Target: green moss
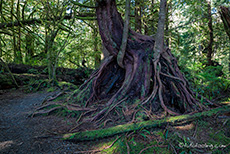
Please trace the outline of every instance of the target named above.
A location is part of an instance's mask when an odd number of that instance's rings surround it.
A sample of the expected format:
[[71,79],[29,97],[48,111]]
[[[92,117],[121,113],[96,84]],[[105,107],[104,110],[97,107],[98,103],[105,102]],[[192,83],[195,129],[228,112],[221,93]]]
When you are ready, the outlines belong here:
[[117,126],[104,129],[88,131],[83,132],[79,132],[71,134],[67,134],[63,136],[63,139],[69,140],[70,139],[69,136],[71,136],[71,139],[78,140],[76,141],[92,140],[99,139],[123,133],[140,130],[144,128],[147,129],[157,127],[168,124],[173,124],[176,122],[193,120],[200,117],[204,116],[208,116],[213,115],[221,111],[222,112],[224,112],[229,111],[230,107],[230,106],[226,106],[218,108],[212,110],[194,114],[195,115],[184,115],[173,117],[166,118],[159,120],[152,121],[152,120],[135,123],[126,124],[122,125],[117,125]]
[[[127,145],[125,144],[128,144],[130,152],[130,154],[136,154],[140,152],[142,150],[147,147],[151,147],[147,149],[142,153],[153,153],[155,152],[161,154],[167,154],[171,152],[166,148],[158,147],[159,143],[158,145],[157,141],[153,141],[145,143],[140,141],[138,138],[132,137],[130,138],[122,137],[114,143],[114,144],[111,148],[101,151],[101,153],[112,153],[127,154]],[[103,147],[110,145],[111,145],[112,141],[102,144],[99,144],[99,147]],[[99,149],[101,148],[97,148]]]
[[51,87],[46,90],[48,92],[52,92],[56,90],[56,88],[55,87]]
[[78,89],[78,86],[75,85],[69,82],[67,82],[61,81],[63,82],[58,82],[58,86],[62,89],[66,88],[69,89]]
[[210,135],[210,137],[214,140],[209,142],[211,143],[216,144],[219,144],[226,145],[230,143],[230,138],[226,137],[224,133],[224,131],[221,131],[217,132],[212,132],[208,135]]

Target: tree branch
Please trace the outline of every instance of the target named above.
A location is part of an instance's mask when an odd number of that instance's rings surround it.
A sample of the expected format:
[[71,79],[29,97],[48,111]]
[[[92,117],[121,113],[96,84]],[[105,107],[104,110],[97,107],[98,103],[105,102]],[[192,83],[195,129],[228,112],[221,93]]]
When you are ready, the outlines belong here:
[[80,3],[76,1],[71,0],[69,1],[75,5],[82,7],[89,8],[95,8],[93,9],[97,8],[95,6],[91,6]]
[[[40,24],[42,23],[42,21],[60,20],[63,18],[60,17],[58,17],[54,19],[50,18],[51,19],[38,19],[34,18],[25,20],[12,22],[4,23],[0,23],[0,29],[3,29],[8,27],[19,26],[27,25]],[[75,16],[74,18],[82,20],[96,20],[96,17],[92,16],[82,15],[78,16]],[[73,18],[73,17],[69,15],[65,15],[63,19],[68,20]]]

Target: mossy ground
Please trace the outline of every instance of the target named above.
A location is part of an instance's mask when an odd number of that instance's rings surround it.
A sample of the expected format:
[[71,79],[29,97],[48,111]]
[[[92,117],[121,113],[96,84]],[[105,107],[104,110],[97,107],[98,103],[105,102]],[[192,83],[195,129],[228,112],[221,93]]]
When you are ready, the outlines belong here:
[[[85,151],[93,152],[97,151],[99,153],[124,154],[128,153],[133,154],[144,153],[148,154],[157,153],[161,154],[178,153],[193,153],[202,153],[225,154],[230,152],[230,146],[229,148],[230,139],[230,135],[228,131],[230,130],[230,121],[229,117],[221,115],[218,115],[207,118],[204,118],[196,120],[189,124],[184,126],[169,126],[164,129],[143,129],[139,131],[127,133],[120,136],[116,136],[104,139],[93,141],[86,141],[79,143],[83,145]],[[59,90],[70,90],[70,95],[72,90],[77,89],[77,87],[71,84],[64,82],[59,82],[56,87],[51,87],[47,86],[47,80],[38,80],[30,85],[32,91],[38,91],[39,89],[44,90],[45,88],[47,92],[51,92]],[[66,108],[62,108],[54,112],[56,115],[68,118],[69,117],[79,117],[81,113],[74,111],[70,111]],[[64,95],[56,98],[51,101],[56,102],[60,102],[66,99],[68,95]],[[116,141],[110,148],[106,148],[114,142],[115,139]],[[49,107],[46,109],[50,109],[57,106],[54,105]],[[85,129],[84,124],[81,131]],[[227,103],[229,100],[227,98]]]
[[[133,154],[139,154],[142,150],[142,153],[149,154],[155,153],[160,154],[172,154],[170,153],[187,154],[185,153],[192,154],[206,153],[215,154],[225,154],[230,152],[230,148],[229,146],[230,140],[230,136],[229,132],[230,128],[230,119],[226,118],[221,118],[221,116],[212,117],[201,119],[194,121],[193,122],[183,126],[169,126],[164,129],[154,129],[146,130],[144,129],[140,131],[124,134],[120,136],[119,135],[114,137],[95,141],[82,142],[81,144],[85,144],[89,146],[86,151],[93,153],[96,151],[99,153],[108,154],[124,154],[128,153]],[[105,149],[108,146],[112,144],[116,140],[112,147]],[[115,139],[119,137],[118,141]]]
[[[225,154],[230,152],[230,146],[229,148],[230,138],[230,133],[228,132],[230,129],[230,122],[229,115],[224,115],[220,114],[205,118],[200,118],[186,125],[182,126],[168,126],[163,129],[144,129],[115,136],[104,139],[97,140],[91,141],[86,141],[78,143],[79,144],[84,145],[84,151],[88,151],[90,153],[111,153],[124,154],[128,153],[133,154],[145,153],[148,154],[157,153],[162,154],[179,153],[183,154],[184,153],[193,154],[202,153]],[[69,111],[66,107],[56,111],[55,114],[61,116],[68,117],[70,116],[79,117],[81,113],[74,111]],[[96,129],[96,127],[92,126],[86,123],[73,132]],[[54,99],[53,102],[59,102],[66,99],[66,95],[63,95]],[[112,147],[106,148],[112,144],[116,140]],[[228,101],[223,103],[228,104]],[[97,126],[97,129],[102,127]],[[111,127],[110,125],[105,127]],[[171,119],[173,120],[173,116]]]

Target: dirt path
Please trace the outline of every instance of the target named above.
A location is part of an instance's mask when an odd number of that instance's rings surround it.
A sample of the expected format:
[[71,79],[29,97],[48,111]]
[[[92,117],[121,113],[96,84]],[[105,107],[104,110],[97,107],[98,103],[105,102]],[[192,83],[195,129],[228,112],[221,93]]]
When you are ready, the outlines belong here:
[[37,117],[31,118],[27,116],[37,107],[41,104],[45,97],[51,94],[46,92],[41,92],[30,94],[26,94],[18,90],[16,91],[7,93],[0,95],[0,153],[7,153],[31,154],[42,153],[46,154],[61,153],[61,154],[68,153],[66,154],[77,152],[85,149],[84,145],[80,144],[74,144],[69,142],[63,141],[58,140],[51,137],[45,138],[40,136],[48,136],[51,134],[48,132],[55,132],[59,133],[67,131],[74,122],[62,117],[51,116],[45,117]]

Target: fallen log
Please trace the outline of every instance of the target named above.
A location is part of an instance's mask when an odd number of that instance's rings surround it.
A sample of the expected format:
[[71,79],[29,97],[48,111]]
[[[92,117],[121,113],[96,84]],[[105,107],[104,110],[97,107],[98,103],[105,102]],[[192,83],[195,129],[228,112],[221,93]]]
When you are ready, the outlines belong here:
[[[33,66],[21,64],[8,64],[9,68],[10,69],[5,71],[7,72],[11,71],[13,76],[14,75],[15,76],[15,80],[18,84],[20,86],[27,84],[27,83],[31,78],[38,79],[48,79],[48,72],[46,68],[46,66]],[[76,69],[72,69],[59,67],[57,69],[57,76],[56,76],[58,81],[64,81],[72,83],[76,85],[79,85],[83,83],[86,78],[88,78],[89,73],[92,72],[92,69],[83,67],[80,67]],[[0,89],[5,89],[7,87],[12,87],[14,83],[8,83],[6,86],[6,82],[2,83],[1,80],[5,80],[5,76],[0,76],[0,85]],[[0,70],[6,68],[1,67],[0,66]]]
[[142,129],[146,129],[164,127],[168,125],[178,125],[179,123],[186,122],[190,122],[197,119],[205,117],[209,117],[214,115],[228,113],[230,112],[230,105],[224,105],[224,106],[205,111],[192,114],[188,114],[177,116],[171,117],[167,117],[163,119],[157,120],[150,120],[137,123],[131,123],[112,127],[103,129],[86,131],[73,133],[68,134],[64,134],[64,135],[60,137],[64,140],[75,141],[73,142],[80,141],[84,141],[95,140],[113,136],[116,135],[133,131],[137,131]]

